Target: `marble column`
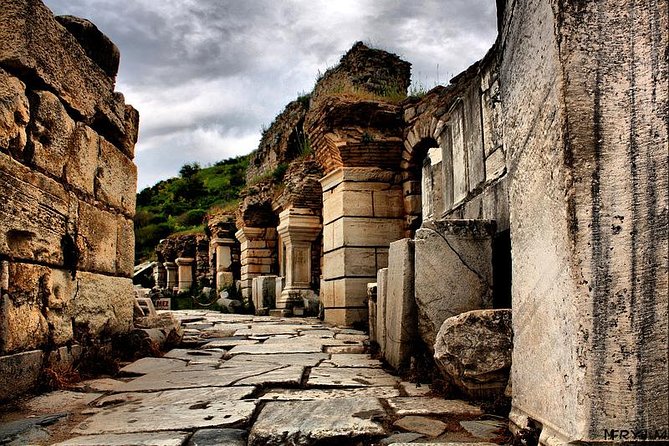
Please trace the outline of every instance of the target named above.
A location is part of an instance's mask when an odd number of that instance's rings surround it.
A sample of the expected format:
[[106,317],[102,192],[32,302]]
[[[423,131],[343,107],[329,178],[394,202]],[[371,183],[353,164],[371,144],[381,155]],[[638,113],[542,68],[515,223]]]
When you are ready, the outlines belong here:
[[280,213],[280,223],[277,229],[285,246],[285,286],[280,296],[277,296],[276,307],[280,309],[289,309],[295,306],[303,306],[302,299],[306,293],[311,290],[311,245],[321,231],[320,217],[308,209],[291,208]]
[[176,259],[176,264],[178,267],[178,288],[179,292],[184,292],[189,290],[193,284],[193,265],[196,259],[192,258],[183,258],[181,257]]
[[177,272],[177,265],[173,262],[166,262],[163,264],[166,270],[166,284],[165,288],[171,292],[178,285]]

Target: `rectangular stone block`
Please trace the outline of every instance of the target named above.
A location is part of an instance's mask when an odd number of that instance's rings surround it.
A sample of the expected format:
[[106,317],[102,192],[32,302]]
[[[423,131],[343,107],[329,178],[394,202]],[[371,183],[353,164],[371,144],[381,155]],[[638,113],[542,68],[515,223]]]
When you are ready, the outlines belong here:
[[502,148],[498,148],[498,149],[494,151],[487,157],[485,162],[486,176],[486,181],[493,181],[498,178],[502,176],[505,172],[506,166],[506,162],[504,150]]
[[135,238],[133,221],[121,215],[117,217],[116,270],[117,275],[124,277],[131,277],[134,266],[134,256]]
[[350,326],[364,323],[368,316],[368,312],[367,308],[349,308],[343,309],[336,308],[332,309],[324,309],[324,320],[328,323],[340,326]]
[[[404,234],[404,219],[351,217],[344,217],[331,223],[333,233],[331,249],[336,249],[343,246],[349,246],[362,247],[366,246],[387,247],[390,242],[402,238]],[[330,236],[327,232],[326,236]]]
[[415,351],[415,346],[418,339],[417,318],[417,312],[414,294],[414,241],[410,239],[403,239],[390,244],[388,265],[385,313],[385,358],[390,365],[397,370],[407,370],[410,360],[412,351]]
[[415,294],[418,313],[418,328],[422,339],[431,350],[434,346],[436,335],[444,321],[448,318],[470,310],[492,308],[492,251],[495,223],[488,220],[438,220],[433,222],[424,222],[423,227],[416,231],[415,248]]
[[[78,230],[76,243],[80,254],[78,268],[85,271],[103,272],[116,275],[117,253],[118,231],[118,224],[116,215],[102,210],[82,201],[79,205],[79,211]],[[128,239],[123,240],[125,248]]]
[[481,125],[481,106],[480,89],[479,85],[473,84],[466,90],[464,101],[464,120],[465,142],[467,150],[468,186],[469,191],[475,190],[485,179],[485,157],[483,145],[483,133]]
[[259,276],[252,279],[252,299],[256,311],[264,309],[271,309],[275,308],[276,302],[276,276]]
[[77,292],[67,309],[72,318],[75,328],[81,335],[91,337],[126,333],[132,328],[134,297],[132,279],[127,278],[115,277],[85,272],[77,272]]
[[467,163],[467,150],[464,139],[463,116],[463,110],[462,103],[454,109],[451,120],[449,121],[450,133],[451,163],[453,171],[452,179],[453,185],[453,203],[456,204],[460,202],[467,196],[469,189]]
[[241,275],[249,274],[254,275],[269,274],[271,271],[271,265],[255,264],[251,264],[249,265],[245,265],[241,267]]
[[27,260],[56,265],[62,265],[63,261],[61,242],[68,230],[67,223],[76,221],[76,205],[73,211],[70,205],[70,197],[63,187],[53,180],[22,165],[4,153],[0,152],[0,189],[2,193],[3,204],[0,209],[0,254],[19,260]]
[[377,269],[376,248],[355,248],[343,247],[334,251],[326,252],[323,259],[323,270],[322,274],[324,279],[334,279],[344,277],[373,277]]
[[387,299],[387,290],[388,268],[383,268],[378,270],[377,279],[377,318],[376,329],[377,341],[382,355],[385,355],[386,349],[387,332],[386,329],[386,315],[388,302]]
[[36,387],[40,376],[43,362],[43,352],[40,350],[34,350],[6,356],[0,356],[0,401],[10,400]]
[[100,154],[98,167],[95,179],[95,198],[120,210],[129,216],[134,215],[135,209],[137,181],[137,168],[130,158],[109,142],[103,138],[100,138]]
[[403,202],[403,198],[404,196],[402,192],[399,188],[388,189],[390,190],[378,191],[373,191],[373,216],[378,217],[389,217],[393,218],[402,217],[404,213]]
[[376,282],[372,283],[368,283],[367,286],[368,308],[368,314],[369,336],[370,342],[378,342],[377,329],[377,283]]
[[341,188],[337,188],[327,194],[327,199],[323,203],[323,222],[326,224],[343,216],[371,216],[374,214],[373,207],[373,193],[370,191],[344,190]]
[[372,278],[355,278],[348,277],[340,279],[334,280],[334,294],[335,298],[334,303],[334,307],[361,307],[366,305],[367,297],[367,285]]

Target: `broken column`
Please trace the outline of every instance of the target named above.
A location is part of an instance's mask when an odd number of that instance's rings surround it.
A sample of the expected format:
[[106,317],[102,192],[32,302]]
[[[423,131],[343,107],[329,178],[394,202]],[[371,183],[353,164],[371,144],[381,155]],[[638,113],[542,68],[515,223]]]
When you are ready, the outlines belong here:
[[398,240],[404,236],[403,198],[401,189],[393,184],[395,172],[376,168],[365,168],[343,167],[333,171],[321,180],[323,191],[323,246],[324,250],[323,267],[323,280],[321,284],[321,299],[325,308],[325,321],[348,325],[358,322],[364,322],[367,318],[367,283],[375,281],[378,270],[387,266],[388,246],[390,242]]
[[167,274],[165,266],[160,262],[155,262],[153,273],[155,286],[162,289],[166,288],[166,276]]
[[377,330],[377,283],[370,283],[367,285],[368,303],[368,308],[369,314],[368,318],[369,332],[369,336],[370,342],[374,343],[378,343]]
[[164,262],[164,266],[166,271],[166,290],[173,291],[178,286],[177,265],[173,262]]
[[304,307],[304,300],[311,291],[311,245],[321,230],[320,217],[308,209],[291,208],[280,213],[280,223],[277,229],[285,248],[285,262],[284,266],[285,274],[285,281],[284,288],[280,296],[277,296],[276,309],[290,309],[294,306],[299,307]]
[[233,284],[234,282],[233,274],[231,269],[232,263],[232,251],[235,241],[229,238],[215,238],[210,241],[210,245],[214,252],[215,258],[215,269],[216,273],[215,278],[215,287],[219,290]]
[[193,283],[193,265],[195,262],[195,258],[185,258],[181,257],[174,260],[178,268],[178,292],[186,292],[192,287]]
[[270,276],[259,276],[252,279],[252,298],[256,315],[267,315],[270,309],[274,309],[276,305],[277,289],[276,282],[277,276],[272,275]]
[[243,227],[236,232],[235,237],[241,242],[241,253],[240,257],[241,269],[241,293],[243,298],[247,300],[252,299],[252,278],[262,275],[268,275],[274,272],[276,267],[276,240],[277,236],[275,228],[251,227]]
[[424,222],[422,227],[416,232],[415,247],[415,292],[418,315],[418,325],[420,336],[430,350],[433,349],[437,333],[446,319],[467,311],[492,307],[492,247],[496,224],[489,220],[438,220]]
[[415,353],[415,343],[418,337],[417,320],[417,313],[414,292],[414,241],[410,239],[403,239],[390,244],[386,290],[385,317],[385,342],[384,357],[391,366],[397,370],[406,370],[409,365],[412,353]]

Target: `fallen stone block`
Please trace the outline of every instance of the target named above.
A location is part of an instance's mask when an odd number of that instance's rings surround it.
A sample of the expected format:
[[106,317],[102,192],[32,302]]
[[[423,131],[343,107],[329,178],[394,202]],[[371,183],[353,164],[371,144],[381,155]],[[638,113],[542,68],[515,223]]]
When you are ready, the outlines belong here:
[[39,379],[43,361],[43,353],[40,349],[6,356],[0,356],[0,401],[11,399],[33,388],[37,385]]
[[511,320],[511,310],[506,309],[498,310],[475,310],[447,319],[443,324],[437,336],[434,358],[444,378],[470,398],[493,398],[502,394],[508,384],[513,344],[513,334]]

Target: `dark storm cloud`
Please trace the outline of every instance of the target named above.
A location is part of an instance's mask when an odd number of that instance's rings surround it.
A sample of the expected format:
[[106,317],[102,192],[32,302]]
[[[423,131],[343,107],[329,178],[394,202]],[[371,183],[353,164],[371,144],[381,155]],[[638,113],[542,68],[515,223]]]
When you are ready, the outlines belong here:
[[336,64],[343,53],[356,41],[360,40],[396,53],[413,64],[413,82],[427,88],[443,83],[485,54],[495,37],[495,0],[400,1],[396,0],[227,0],[44,0],[56,14],[71,14],[90,19],[120,47],[122,58],[117,87],[141,113],[140,139],[136,149],[140,188],[175,174],[183,163],[195,161],[205,164],[254,150],[259,139],[261,126],[268,125],[290,100],[313,87],[317,74]]

